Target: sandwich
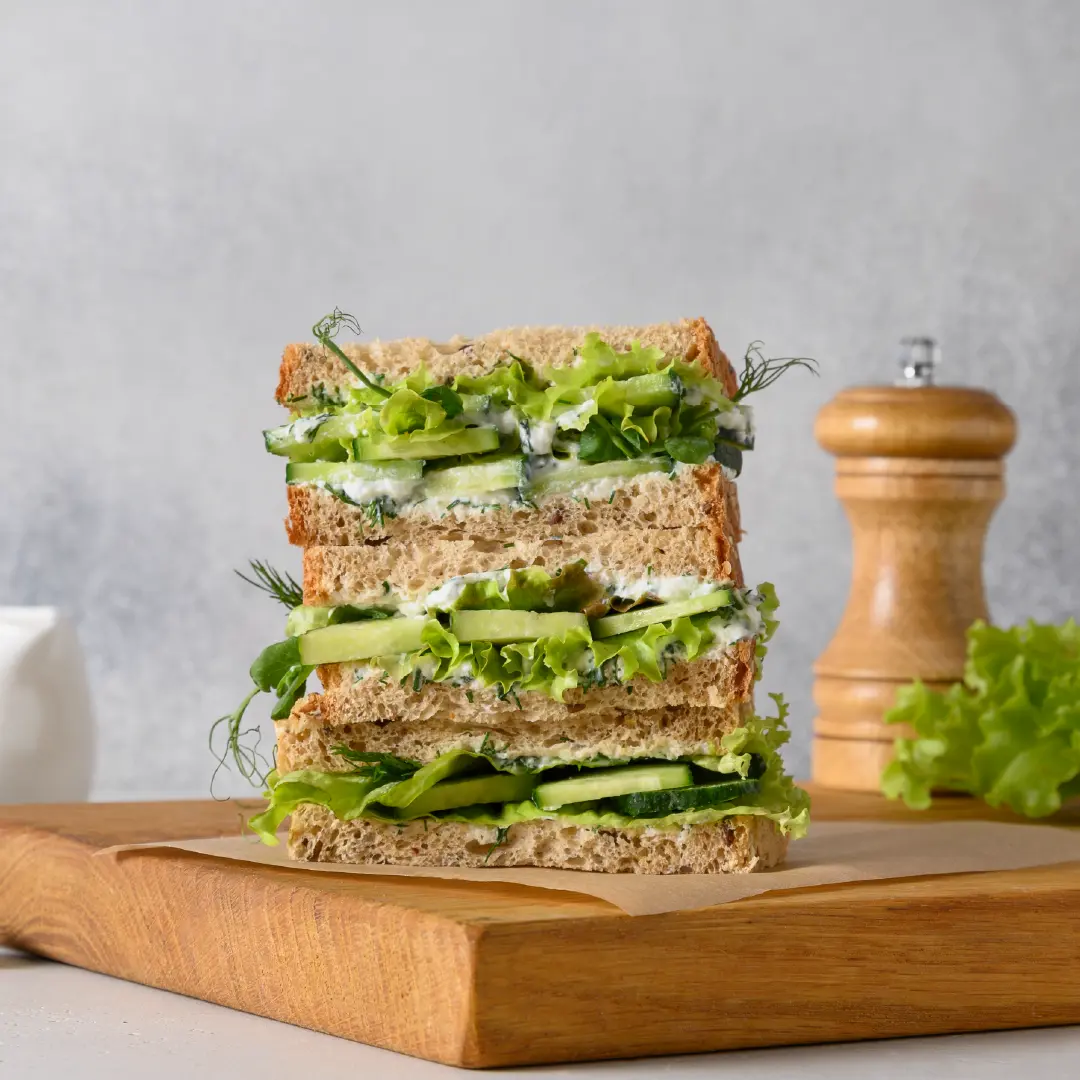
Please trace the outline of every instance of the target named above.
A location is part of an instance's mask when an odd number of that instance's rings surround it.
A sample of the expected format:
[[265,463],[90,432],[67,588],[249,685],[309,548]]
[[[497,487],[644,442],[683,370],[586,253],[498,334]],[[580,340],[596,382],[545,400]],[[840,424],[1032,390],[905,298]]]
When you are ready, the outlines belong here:
[[255,564],[262,584],[289,608],[283,639],[267,647],[251,666],[252,692],[225,724],[234,761],[253,773],[252,753],[240,745],[245,707],[259,691],[273,695],[277,759],[265,777],[267,805],[249,824],[269,844],[288,819],[288,853],[298,860],[426,865],[562,867],[607,872],[669,873],[750,871],[774,866],[808,823],[808,798],[785,773],[779,750],[788,737],[785,704],[777,696],[775,716],[758,715],[752,694],[777,619],[773,587],[746,583],[738,556],[740,525],[735,481],[755,437],[747,396],[799,361],[768,362],[752,350],[738,378],[703,319],[635,328],[517,329],[439,344],[420,339],[340,346],[334,336],[355,323],[337,311],[314,327],[317,344],[286,347],[276,395],[291,417],[265,433],[266,449],[286,460],[289,539],[304,549],[302,584]]

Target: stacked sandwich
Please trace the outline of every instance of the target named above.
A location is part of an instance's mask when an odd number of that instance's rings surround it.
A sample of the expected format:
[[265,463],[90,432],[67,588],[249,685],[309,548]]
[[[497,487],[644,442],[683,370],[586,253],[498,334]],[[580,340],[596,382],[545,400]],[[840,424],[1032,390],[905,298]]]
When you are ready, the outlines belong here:
[[[267,449],[287,458],[288,535],[303,550],[303,590],[287,619],[286,639],[267,648],[251,668],[255,688],[276,695],[276,768],[266,777],[268,806],[251,824],[269,843],[290,814],[289,852],[296,859],[337,862],[552,867],[647,873],[748,871],[775,865],[807,823],[807,797],[784,773],[778,749],[787,737],[782,700],[775,718],[755,714],[752,693],[777,605],[771,586],[747,587],[738,559],[739,517],[734,479],[754,438],[746,394],[776,374],[749,361],[741,383],[703,320],[636,328],[518,329],[439,344],[420,339],[342,346],[334,338],[352,319],[337,312],[314,327],[318,344],[286,348],[276,398],[292,412],[289,422],[266,433]],[[323,692],[304,695],[313,671]]]

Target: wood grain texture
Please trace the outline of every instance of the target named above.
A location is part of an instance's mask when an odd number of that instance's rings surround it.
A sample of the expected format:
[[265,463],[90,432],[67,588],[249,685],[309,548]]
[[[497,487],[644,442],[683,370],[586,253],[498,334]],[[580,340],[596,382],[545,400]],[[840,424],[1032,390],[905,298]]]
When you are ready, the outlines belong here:
[[[756,897],[720,908],[631,919],[600,900],[512,886],[362,877],[244,865],[180,852],[138,852],[115,859],[92,854],[105,844],[232,833],[238,808],[228,803],[0,807],[0,940],[60,960],[312,1028],[452,1064],[490,1066],[1080,1022],[1080,864],[1012,872],[831,886]],[[1016,820],[966,798],[943,799],[920,817],[878,797],[818,791],[814,809],[819,819],[923,820],[980,817]],[[537,993],[537,973],[548,976],[547,991]]]
[[875,792],[895,738],[912,733],[882,723],[899,687],[915,678],[941,686],[963,678],[967,628],[977,619],[989,619],[982,581],[982,556],[989,520],[1004,495],[1004,457],[1016,439],[1014,415],[995,397],[981,390],[932,387],[868,387],[845,390],[819,412],[814,432],[820,444],[837,457],[835,489],[851,524],[853,543],[852,578],[848,602],[835,636],[815,664],[814,698],[817,706],[812,775],[823,786]]

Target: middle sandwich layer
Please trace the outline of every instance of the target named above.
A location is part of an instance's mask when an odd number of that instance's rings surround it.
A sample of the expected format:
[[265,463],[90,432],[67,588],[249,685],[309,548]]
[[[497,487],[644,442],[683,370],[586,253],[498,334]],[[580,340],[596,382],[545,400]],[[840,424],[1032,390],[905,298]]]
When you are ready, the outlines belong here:
[[358,719],[416,719],[465,711],[477,715],[523,710],[535,719],[558,719],[565,707],[642,710],[680,704],[718,707],[748,698],[758,657],[774,626],[775,594],[767,583],[755,590],[733,585],[704,530],[672,530],[660,544],[646,531],[504,545],[447,540],[404,552],[389,545],[308,549],[305,553],[304,603],[289,614],[286,639],[264,650],[251,669],[257,687],[277,692],[276,718],[283,718],[305,689],[307,676],[316,668],[327,692],[354,699]]

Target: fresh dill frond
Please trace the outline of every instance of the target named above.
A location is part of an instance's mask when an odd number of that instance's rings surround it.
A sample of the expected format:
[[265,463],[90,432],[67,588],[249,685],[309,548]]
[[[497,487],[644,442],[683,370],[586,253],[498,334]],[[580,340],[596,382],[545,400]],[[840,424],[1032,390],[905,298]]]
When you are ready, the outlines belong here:
[[489,859],[496,849],[506,843],[511,826],[502,826],[496,828],[496,836],[495,840],[486,853],[484,860],[485,866]]
[[740,379],[738,388],[731,400],[736,402],[771,385],[790,368],[801,366],[817,376],[818,366],[816,359],[800,357],[766,358],[762,352],[763,342],[754,340],[748,345],[744,358],[744,367]]
[[376,382],[358,367],[333,340],[342,327],[357,335],[361,334],[362,330],[356,318],[350,314],[342,312],[338,307],[333,312],[320,319],[312,328],[312,333],[324,348],[334,353],[365,386],[382,397],[389,398],[391,393]]
[[249,560],[249,565],[255,577],[251,578],[238,570],[234,571],[242,580],[271,596],[284,606],[290,610],[303,604],[303,589],[288,573],[282,574],[267,563],[256,560]]
[[343,745],[336,745],[331,748],[331,753],[339,756],[356,766],[355,772],[370,779],[376,785],[392,782],[399,782],[412,776],[421,766],[419,762],[387,753],[357,751]]

